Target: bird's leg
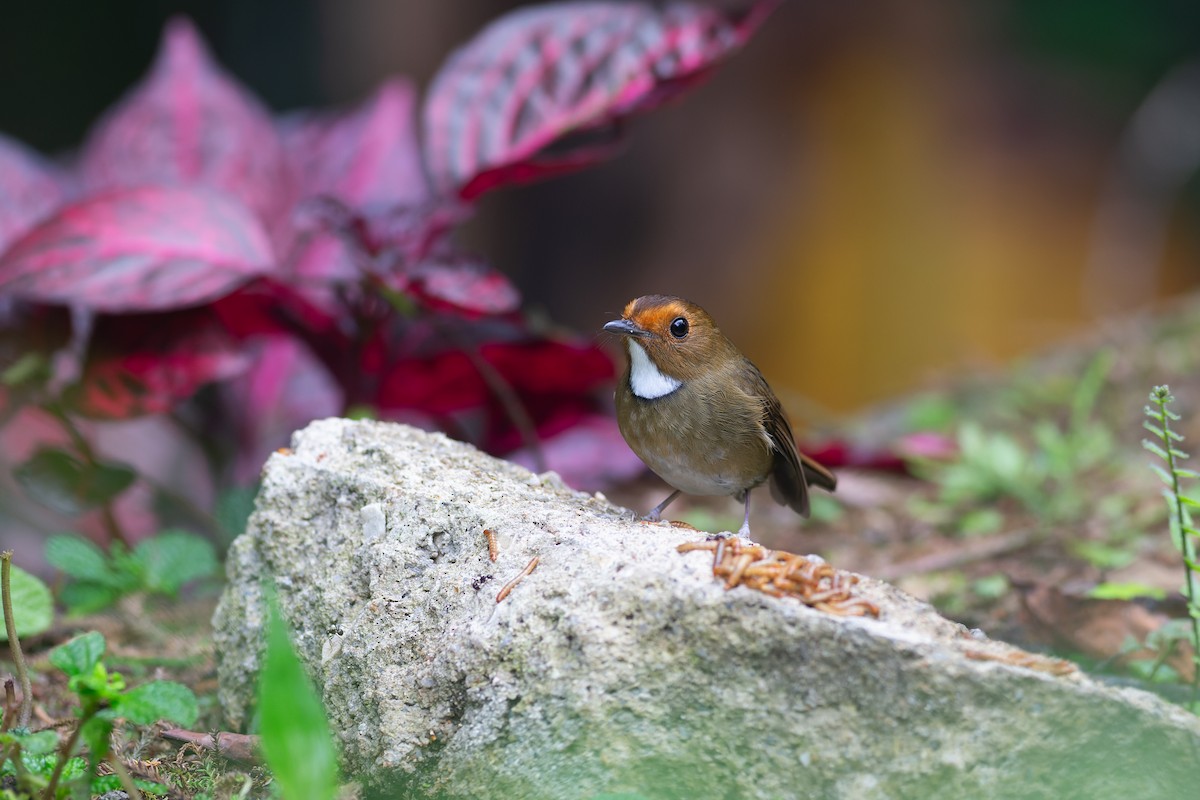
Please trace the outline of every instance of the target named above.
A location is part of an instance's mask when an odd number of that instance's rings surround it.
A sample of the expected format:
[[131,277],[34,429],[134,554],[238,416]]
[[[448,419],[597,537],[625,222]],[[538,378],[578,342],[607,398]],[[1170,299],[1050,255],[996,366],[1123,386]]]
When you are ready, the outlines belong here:
[[750,527],[749,523],[750,509],[750,498],[751,494],[750,490],[746,490],[744,497],[744,507],[745,507],[743,523],[738,532],[738,536],[745,539],[749,539]]
[[642,518],[643,521],[652,522],[659,522],[663,511],[682,491],[676,490],[644,516]]

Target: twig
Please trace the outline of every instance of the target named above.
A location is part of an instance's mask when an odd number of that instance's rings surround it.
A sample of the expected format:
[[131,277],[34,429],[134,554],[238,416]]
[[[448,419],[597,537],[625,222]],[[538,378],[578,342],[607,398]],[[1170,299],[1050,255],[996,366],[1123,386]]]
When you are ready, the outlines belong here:
[[166,739],[187,743],[200,748],[213,751],[221,756],[240,761],[257,763],[261,761],[258,755],[259,749],[259,737],[250,735],[227,732],[218,732],[214,734],[201,733],[177,728],[162,730],[160,735]]
[[883,565],[875,571],[875,578],[891,581],[906,577],[957,568],[973,562],[993,557],[1023,548],[1037,539],[1037,531],[1033,529],[1020,529],[1011,532],[976,541],[953,550],[933,553],[906,561]]
[[31,717],[33,704],[31,683],[16,630],[11,597],[11,569],[13,554],[11,550],[0,552],[0,599],[2,599],[3,614],[11,653],[22,693],[19,720],[20,727],[27,727]]
[[483,533],[487,541],[489,557],[492,562],[496,562],[498,555],[498,544],[494,532],[489,529],[484,529]]
[[6,677],[4,682],[5,698],[5,703],[3,715],[0,721],[0,732],[9,730],[17,713],[17,705],[15,687],[15,680],[11,677]]
[[514,578],[502,587],[497,596],[496,601],[498,603],[504,600],[518,584],[534,570],[539,562],[539,556],[534,556],[523,570]]

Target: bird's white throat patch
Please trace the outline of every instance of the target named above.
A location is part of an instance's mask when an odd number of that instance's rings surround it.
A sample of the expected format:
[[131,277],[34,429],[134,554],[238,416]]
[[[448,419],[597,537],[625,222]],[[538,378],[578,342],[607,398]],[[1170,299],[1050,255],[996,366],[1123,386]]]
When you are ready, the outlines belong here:
[[671,393],[682,385],[681,381],[662,373],[649,357],[641,345],[632,339],[628,340],[631,367],[630,382],[632,393],[641,399],[655,399]]

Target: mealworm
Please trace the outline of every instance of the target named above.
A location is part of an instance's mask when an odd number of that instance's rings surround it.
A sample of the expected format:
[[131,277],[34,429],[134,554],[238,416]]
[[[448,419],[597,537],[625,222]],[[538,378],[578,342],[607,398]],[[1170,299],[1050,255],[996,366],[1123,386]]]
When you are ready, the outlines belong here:
[[501,588],[496,598],[497,603],[503,601],[518,584],[535,569],[539,562],[539,556],[534,556],[522,571],[515,577]]

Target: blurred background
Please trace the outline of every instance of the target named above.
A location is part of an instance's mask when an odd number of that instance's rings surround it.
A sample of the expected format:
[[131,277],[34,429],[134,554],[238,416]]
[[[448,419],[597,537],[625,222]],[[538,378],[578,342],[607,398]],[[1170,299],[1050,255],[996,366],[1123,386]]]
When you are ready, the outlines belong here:
[[[804,2],[788,0],[738,56],[682,103],[633,122],[624,157],[569,177],[488,195],[464,233],[467,243],[517,282],[530,310],[582,331],[597,330],[631,298],[651,291],[684,295],[707,307],[802,419],[846,414],[961,368],[994,366],[1112,318],[1186,291],[1200,282],[1197,224],[1200,196],[1200,4],[1192,0],[978,0]],[[89,124],[149,68],[165,18],[180,12],[192,15],[223,65],[275,110],[354,103],[390,74],[401,73],[426,86],[447,53],[492,18],[523,3],[479,0],[213,0],[191,3],[132,1],[120,3],[6,3],[0,14],[0,130],[51,155],[78,146]]]

